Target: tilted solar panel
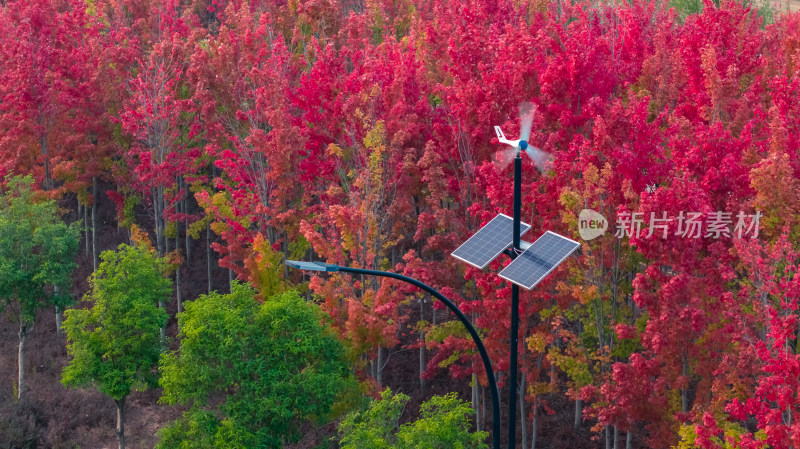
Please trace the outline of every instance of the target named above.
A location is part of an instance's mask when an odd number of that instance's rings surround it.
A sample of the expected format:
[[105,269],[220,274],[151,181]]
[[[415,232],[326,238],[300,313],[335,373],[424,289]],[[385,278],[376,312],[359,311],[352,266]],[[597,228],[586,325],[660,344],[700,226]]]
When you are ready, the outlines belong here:
[[[500,255],[505,250],[512,245],[513,239],[513,219],[503,214],[499,214],[485,225],[453,252],[453,256],[480,269],[485,268],[489,263]],[[525,223],[521,223],[520,228],[520,236],[530,230],[531,226]]]
[[499,273],[501,277],[526,289],[530,290],[552,271],[581,245],[577,242],[549,231],[548,231],[517,257]]

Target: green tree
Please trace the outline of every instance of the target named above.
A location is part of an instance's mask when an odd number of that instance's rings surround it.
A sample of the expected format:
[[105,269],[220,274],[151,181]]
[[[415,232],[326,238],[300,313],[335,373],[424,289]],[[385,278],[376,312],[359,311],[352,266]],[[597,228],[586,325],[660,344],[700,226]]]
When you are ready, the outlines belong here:
[[160,384],[165,388],[160,402],[171,404],[191,404],[191,410],[159,432],[161,438],[156,448],[279,448],[287,441],[295,441],[304,422],[324,422],[356,387],[342,344],[327,327],[321,324],[322,314],[315,305],[306,302],[293,290],[270,297],[263,305],[256,300],[256,292],[247,286],[234,281],[231,294],[222,295],[217,293],[205,295],[188,304],[179,317],[180,349],[162,356]]
[[434,397],[422,404],[420,411],[421,416],[418,420],[399,426],[399,420],[409,397],[401,393],[393,395],[388,387],[382,394],[381,400],[373,401],[365,412],[352,412],[342,422],[339,428],[342,449],[410,449],[414,448],[445,449],[488,448],[484,442],[488,432],[469,432],[470,417],[475,413],[466,403],[458,399],[454,393]]
[[122,244],[117,251],[106,251],[101,254],[101,264],[91,278],[91,291],[83,300],[95,302],[90,309],[74,309],[66,311],[64,325],[68,341],[67,349],[71,359],[62,374],[62,382],[69,387],[94,386],[102,393],[113,399],[117,407],[117,436],[120,449],[125,448],[124,429],[124,412],[125,400],[132,390],[140,391],[157,385],[157,366],[161,352],[160,329],[168,319],[166,312],[158,307],[159,301],[171,294],[171,281],[164,276],[166,261],[144,246],[132,247]]
[[70,299],[66,293],[71,282],[70,274],[75,269],[74,256],[78,248],[80,231],[77,224],[65,225],[59,216],[55,201],[40,201],[32,189],[33,177],[6,177],[6,188],[0,197],[0,312],[7,311],[19,324],[18,383],[18,398],[22,398],[26,389],[24,373],[24,350],[27,337],[33,329],[35,318],[39,309],[49,306],[61,307],[69,303]]

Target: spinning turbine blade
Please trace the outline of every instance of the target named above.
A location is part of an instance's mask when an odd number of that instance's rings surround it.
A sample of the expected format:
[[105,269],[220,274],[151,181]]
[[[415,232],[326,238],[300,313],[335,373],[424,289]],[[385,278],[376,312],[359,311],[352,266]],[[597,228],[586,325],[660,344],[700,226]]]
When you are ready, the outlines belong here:
[[497,169],[500,171],[504,170],[513,160],[516,156],[517,150],[514,148],[505,147],[505,148],[498,150],[494,155],[494,161]]
[[529,139],[532,126],[533,119],[533,115],[535,110],[530,102],[525,102],[520,104],[519,108],[520,112],[520,129],[519,140],[528,141]]
[[553,157],[549,154],[536,147],[528,146],[525,151],[532,160],[539,171],[542,172],[552,167],[552,163]]

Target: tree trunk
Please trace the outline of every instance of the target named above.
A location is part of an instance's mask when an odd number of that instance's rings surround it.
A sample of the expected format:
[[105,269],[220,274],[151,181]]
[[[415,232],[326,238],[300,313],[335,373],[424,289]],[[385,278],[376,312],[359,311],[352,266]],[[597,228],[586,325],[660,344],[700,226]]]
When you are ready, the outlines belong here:
[[[185,230],[185,239],[186,255],[186,259],[187,263],[191,260],[191,239],[189,231],[189,221],[187,218],[184,222]],[[188,215],[188,201],[185,197],[183,200],[183,213]]]
[[[179,189],[184,191],[182,199],[177,202],[176,207],[179,213],[183,213],[186,217],[188,213],[188,207],[186,190],[186,186],[182,176],[178,176],[176,181]],[[184,219],[185,233],[185,260],[188,264],[190,257],[190,247],[189,224],[188,219]],[[178,229],[176,237],[176,249],[181,248],[178,240],[180,234],[179,229],[180,221],[176,219],[176,226]]]
[[[59,336],[61,335],[62,319],[61,313],[61,309],[57,304],[55,307],[56,323],[56,327],[57,335]],[[56,295],[60,295],[60,287],[56,285],[54,287],[54,291]]]
[[153,189],[154,200],[153,198],[154,217],[156,234],[156,244],[159,256],[163,256],[166,253],[164,249],[165,243],[165,238],[164,233],[165,229],[164,212],[165,205],[164,196],[164,191],[163,187],[158,187]]
[[[165,234],[166,221],[164,217],[165,205],[165,200],[164,195],[163,188],[159,188],[159,212],[158,219],[160,235],[158,236],[160,243],[160,248],[165,248],[169,244],[165,241],[167,240]],[[162,255],[166,255],[170,250],[166,249],[162,251]]]
[[487,427],[485,423],[487,414],[486,409],[486,403],[485,388],[479,385],[479,396],[481,413],[480,414],[480,420],[478,430],[482,431]]
[[536,401],[539,399],[534,399],[533,415],[532,419],[531,438],[531,449],[536,449],[537,437],[538,418],[536,412]]
[[92,179],[92,192],[93,197],[91,217],[92,225],[92,233],[91,231],[92,245],[93,267],[95,272],[97,271],[98,259],[96,240],[96,212],[98,199],[97,190],[97,180],[95,176]]
[[[681,395],[682,413],[688,413],[689,406],[688,399],[688,387],[681,390]],[[687,378],[688,383],[688,359],[686,354],[684,352],[682,359],[682,375]]]
[[[45,182],[45,191],[49,191],[51,187],[50,165],[48,147],[47,137],[47,133],[45,130],[40,137],[40,143],[44,160]],[[39,120],[41,125],[43,121],[43,118],[40,115]]]
[[421,334],[421,339],[423,343],[422,344],[419,349],[419,380],[420,390],[423,391],[426,389],[426,381],[423,377],[424,372],[426,363],[425,356],[424,334]]
[[620,441],[619,434],[619,427],[615,425],[614,427],[613,434],[613,445],[614,449],[619,449],[619,439]]
[[[176,270],[176,286],[177,312],[175,313],[180,313],[182,310],[181,285],[181,265],[180,261]],[[176,234],[177,232],[175,246],[176,244],[176,251],[179,247],[179,230],[179,221],[176,224]]]
[[379,346],[378,349],[378,353],[376,367],[376,379],[378,384],[382,386],[383,382],[382,378],[383,368],[384,348]]
[[59,306],[55,306],[56,329],[56,331],[58,336],[62,335],[61,334],[62,322],[62,314],[61,309]]
[[234,279],[233,270],[229,268],[228,270],[229,284],[229,292],[232,291],[232,284]]
[[163,254],[162,242],[160,240],[160,236],[159,211],[159,204],[158,200],[157,189],[153,188],[152,191],[153,199],[154,221],[156,246],[159,256],[162,256]]
[[[165,326],[161,326],[160,329],[160,339],[161,349],[162,351],[166,350],[166,341]],[[158,305],[160,309],[165,309],[165,305],[163,299],[159,299],[159,303]]]
[[611,425],[606,425],[605,428],[605,445],[606,449],[612,449],[611,429]]
[[576,430],[580,429],[582,420],[582,400],[580,399],[576,399],[575,402],[574,428]]
[[85,253],[88,257],[90,253],[90,243],[89,228],[88,205],[83,208],[84,233],[85,239]]
[[525,392],[526,386],[525,379],[525,375],[526,374],[522,373],[519,391],[520,417],[520,426],[522,442],[522,449],[527,449],[527,442],[526,421]]
[[[425,368],[425,335],[423,331],[420,331],[420,335],[421,345],[419,349],[419,380],[420,390],[424,391],[426,387],[426,381],[422,378]],[[420,308],[420,316],[419,320],[422,321],[424,320],[424,300],[419,300]]]
[[478,380],[476,374],[472,374],[471,385],[471,405],[475,415],[475,421],[476,430],[480,430],[479,426],[480,420],[480,407],[478,385]]
[[21,320],[19,333],[18,366],[18,387],[17,398],[21,400],[25,392],[24,362],[24,348],[27,337],[31,330],[31,326],[23,320]]
[[184,223],[185,229],[185,239],[186,257],[186,261],[189,262],[191,258],[191,237],[189,231],[189,221],[185,219]]
[[124,424],[124,415],[125,399],[124,397],[120,400],[115,400],[117,408],[117,419],[116,432],[118,443],[119,449],[125,449]]
[[629,428],[626,433],[626,449],[632,449],[633,435],[633,429]]
[[[283,244],[284,260],[289,260],[289,253],[288,246],[289,248],[287,232],[285,229],[283,232]],[[289,274],[288,265],[284,263],[284,278],[287,279],[289,278]],[[394,252],[394,248],[392,254],[392,266],[395,267]]]
[[209,295],[212,291],[212,281],[211,258],[210,233],[210,225],[207,224],[206,232],[207,264],[207,269],[208,291]]

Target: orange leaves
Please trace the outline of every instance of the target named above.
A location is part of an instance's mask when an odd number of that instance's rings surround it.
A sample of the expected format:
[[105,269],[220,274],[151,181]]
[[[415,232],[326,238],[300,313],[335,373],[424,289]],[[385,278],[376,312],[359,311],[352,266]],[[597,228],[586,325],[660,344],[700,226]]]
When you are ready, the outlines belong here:
[[753,168],[750,172],[750,183],[755,192],[753,203],[756,210],[764,211],[763,227],[765,236],[769,239],[773,239],[777,237],[785,225],[794,228],[798,225],[797,217],[800,212],[800,183],[790,162],[786,147],[786,130],[783,124],[777,106],[770,109],[771,120],[770,129],[771,133],[770,148],[767,157]]
[[720,120],[720,112],[722,97],[722,82],[717,67],[717,56],[713,47],[708,45],[701,50],[701,64],[705,77],[704,83],[706,90],[711,102],[711,107],[706,107],[703,113],[705,119],[713,123]]
[[564,285],[568,292],[569,291],[573,298],[581,304],[587,304],[599,298],[599,291],[596,285],[576,284]]
[[131,236],[131,240],[135,245],[139,246],[143,246],[149,250],[154,252],[154,247],[152,242],[150,238],[145,231],[135,224],[132,224],[130,228]]
[[248,280],[258,292],[260,301],[263,301],[285,290],[286,286],[283,277],[284,267],[282,263],[284,257],[274,249],[272,244],[259,233],[255,235],[252,245],[252,254],[244,260],[244,264],[249,274]]

